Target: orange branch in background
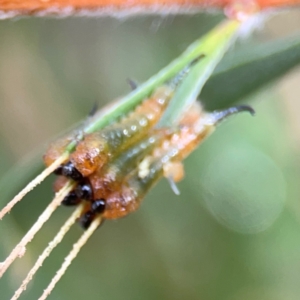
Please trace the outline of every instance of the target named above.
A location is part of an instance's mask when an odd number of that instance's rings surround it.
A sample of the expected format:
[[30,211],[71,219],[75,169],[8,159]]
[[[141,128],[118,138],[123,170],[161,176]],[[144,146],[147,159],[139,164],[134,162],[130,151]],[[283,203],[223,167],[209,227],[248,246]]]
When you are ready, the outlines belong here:
[[189,11],[193,12],[205,8],[212,8],[229,9],[233,6],[234,8],[242,6],[243,7],[255,6],[258,10],[267,8],[278,7],[285,7],[293,5],[300,5],[300,0],[0,0],[0,10],[2,18],[11,17],[18,15],[42,15],[55,14],[59,15],[88,14],[89,12],[97,14],[109,14],[107,15],[130,13],[172,12]]

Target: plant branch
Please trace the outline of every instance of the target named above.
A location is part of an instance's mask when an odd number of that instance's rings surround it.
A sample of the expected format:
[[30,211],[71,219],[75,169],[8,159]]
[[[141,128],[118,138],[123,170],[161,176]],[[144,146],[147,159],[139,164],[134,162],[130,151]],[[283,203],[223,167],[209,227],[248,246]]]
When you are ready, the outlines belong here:
[[35,235],[40,229],[45,222],[49,219],[52,214],[60,204],[63,199],[72,189],[74,185],[71,183],[69,183],[57,193],[51,203],[47,207],[44,211],[39,217],[37,221],[25,235],[19,243],[15,247],[10,254],[3,263],[0,263],[0,279],[8,268],[14,261],[17,257],[21,257],[25,254],[26,250],[26,245],[33,239]]
[[[64,16],[81,15],[85,16],[106,15],[121,17],[130,14],[146,14],[153,13],[157,14],[164,13],[162,14],[171,13],[175,14],[182,13],[194,13],[201,10],[216,8],[223,9],[228,7],[239,8],[242,1],[238,2],[234,0],[151,0],[90,0],[49,0],[45,1],[39,0],[18,0],[10,1],[0,0],[0,17],[4,19],[22,15],[35,15],[39,16],[52,15]],[[273,7],[286,7],[300,4],[300,0],[257,0],[255,1],[249,1],[251,7],[254,5],[261,9]]]
[[39,184],[48,176],[59,166],[65,161],[68,157],[67,153],[63,155],[47,168],[40,174],[35,178],[12,199],[0,212],[0,220],[8,213],[9,213],[14,206],[29,192],[33,189]]
[[98,227],[102,220],[100,215],[98,218],[96,218],[86,231],[85,231],[77,242],[73,245],[73,249],[71,251],[67,256],[64,261],[64,262],[61,267],[57,272],[46,289],[44,291],[42,295],[39,299],[40,300],[45,300],[50,294],[54,288],[56,284],[61,278],[65,273],[67,269],[78,254],[81,249],[86,243],[91,236]]
[[45,260],[51,253],[54,248],[61,242],[65,235],[70,229],[73,224],[74,224],[76,220],[80,215],[83,209],[83,205],[80,205],[67,220],[53,239],[44,250],[42,254],[39,257],[36,262],[23,281],[21,285],[15,293],[11,300],[16,300],[19,298],[23,291],[25,291],[28,284],[32,279],[35,274],[42,265]]

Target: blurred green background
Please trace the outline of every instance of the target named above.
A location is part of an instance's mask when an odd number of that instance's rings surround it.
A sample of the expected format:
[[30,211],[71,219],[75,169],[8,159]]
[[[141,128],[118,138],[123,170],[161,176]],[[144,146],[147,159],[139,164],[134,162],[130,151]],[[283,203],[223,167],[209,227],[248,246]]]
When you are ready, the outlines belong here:
[[[141,299],[270,300],[299,300],[300,288],[300,168],[299,151],[300,145],[299,96],[300,68],[295,68],[279,80],[258,89],[259,83],[255,82],[266,68],[258,62],[261,69],[252,70],[247,76],[225,74],[228,84],[212,83],[203,93],[207,107],[219,107],[238,100],[253,105],[257,112],[255,119],[243,114],[231,119],[220,127],[205,143],[186,160],[186,177],[179,185],[182,194],[178,197],[172,193],[166,181],[162,181],[147,197],[139,211],[123,219],[107,222],[93,236],[48,299],[83,299],[130,300]],[[107,18],[27,19],[0,21],[0,174],[1,194],[0,201],[1,207],[42,168],[41,156],[48,142],[56,135],[86,116],[95,102],[102,105],[129,91],[125,78],[132,78],[142,83],[177,56],[194,40],[218,23],[222,16],[206,14],[190,16],[144,16],[121,20]],[[30,227],[53,196],[51,177],[26,197],[0,224],[0,261],[4,258]],[[70,213],[71,209],[62,207],[58,210],[29,246],[25,257],[15,262],[0,282],[0,299],[9,299],[37,257]],[[249,55],[264,43],[296,33],[300,25],[300,11],[294,10],[271,18],[263,28],[231,50],[225,61],[236,62],[238,48],[248,49]],[[82,231],[79,226],[75,226],[46,262],[24,294],[23,299],[37,299]],[[287,70],[298,61],[299,48],[288,56],[296,58],[288,63],[287,53],[283,61]],[[231,90],[240,86],[244,92],[224,102],[231,95]],[[254,82],[255,86],[251,89],[243,88],[239,81],[242,77],[245,83]],[[276,64],[279,60],[275,59],[271,65],[278,69]]]

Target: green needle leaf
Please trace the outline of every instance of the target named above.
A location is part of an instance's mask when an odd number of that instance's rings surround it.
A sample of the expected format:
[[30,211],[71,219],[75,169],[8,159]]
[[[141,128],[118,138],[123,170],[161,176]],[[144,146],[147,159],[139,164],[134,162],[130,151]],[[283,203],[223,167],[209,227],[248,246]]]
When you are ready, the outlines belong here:
[[159,126],[172,126],[179,120],[182,114],[197,98],[202,88],[213,72],[215,68],[220,61],[230,45],[238,35],[236,34],[240,24],[234,21],[228,21],[224,23],[222,30],[217,31],[215,30],[206,35],[200,47],[202,52],[205,56],[193,69],[179,88],[175,94],[168,107],[159,124]]
[[229,53],[224,58],[210,78],[204,88],[201,94],[201,99],[205,104],[208,109],[214,109],[228,106],[238,101],[284,74],[292,68],[300,63],[300,36],[298,34],[273,41],[252,45],[246,42],[238,49]]

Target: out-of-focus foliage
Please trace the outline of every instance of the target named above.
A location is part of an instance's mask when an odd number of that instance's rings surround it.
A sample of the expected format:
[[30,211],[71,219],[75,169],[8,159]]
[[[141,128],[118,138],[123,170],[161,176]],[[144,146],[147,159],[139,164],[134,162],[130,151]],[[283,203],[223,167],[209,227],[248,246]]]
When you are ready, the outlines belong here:
[[[269,85],[254,97],[243,98],[244,103],[250,102],[257,111],[257,116],[240,115],[223,125],[194,153],[186,161],[186,177],[180,185],[181,197],[174,196],[166,182],[161,182],[148,196],[138,212],[124,219],[105,223],[88,243],[49,299],[139,299],[272,300],[299,299],[300,261],[299,188],[300,166],[297,156],[299,150],[297,125],[287,101],[277,87]],[[49,139],[84,116],[97,100],[100,106],[127,92],[125,78],[132,77],[141,82],[151,76],[184,50],[192,41],[211,28],[220,20],[220,16],[206,15],[179,17],[142,17],[130,20],[96,19],[23,19],[16,21],[4,21],[0,23],[1,46],[0,51],[0,129],[1,177],[7,175],[9,168],[25,157],[41,148]],[[239,68],[233,68],[226,77],[218,70],[204,92],[203,97],[224,104],[232,97],[234,102],[266,80],[261,78],[254,86],[251,78],[266,77],[253,53],[277,37],[272,30],[275,26],[287,26],[286,19],[300,18],[295,11],[269,23],[266,28],[241,44],[241,48],[253,49],[252,56],[236,55]],[[28,229],[52,197],[51,185],[53,178],[49,179],[30,194],[0,224],[0,261]],[[35,259],[69,214],[71,209],[60,208],[29,247],[25,257],[16,262],[0,282],[1,299],[9,299]],[[65,241],[46,262],[22,299],[36,299],[40,294],[81,232],[78,226],[70,232]],[[36,156],[34,163],[19,165],[2,189],[1,205],[9,200],[8,190],[17,190],[32,176],[41,156]],[[254,57],[254,64],[249,64],[249,84],[233,93],[230,79],[241,80],[237,73],[240,67],[247,66],[247,57]],[[274,64],[285,61],[288,66],[299,60],[297,49],[273,55]],[[269,79],[278,74],[273,64],[269,64]],[[232,51],[225,59],[223,69],[235,57]],[[288,90],[288,96],[299,92],[299,85],[297,90]],[[280,44],[278,49],[290,47]],[[241,86],[234,81],[234,88]],[[300,104],[294,103],[294,111]],[[17,175],[25,181],[20,182]]]
[[207,83],[201,95],[201,99],[206,103],[206,107],[210,109],[219,108],[222,106],[227,106],[241,99],[247,95],[282,75],[299,63],[300,57],[300,33],[294,35],[270,41],[263,42],[259,41],[254,41],[247,43],[243,42],[235,51],[231,51],[222,62],[215,71],[214,74]]

